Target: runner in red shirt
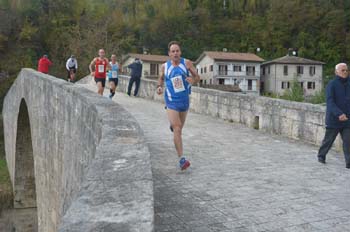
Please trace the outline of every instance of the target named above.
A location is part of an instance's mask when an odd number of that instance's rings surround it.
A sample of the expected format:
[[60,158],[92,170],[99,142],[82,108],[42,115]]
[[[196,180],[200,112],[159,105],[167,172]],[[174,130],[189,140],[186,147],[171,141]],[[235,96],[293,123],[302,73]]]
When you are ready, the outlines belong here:
[[52,64],[53,63],[49,60],[47,55],[43,55],[43,57],[39,59],[38,64],[38,71],[43,73],[48,74],[49,72],[49,68]]
[[103,95],[103,91],[105,86],[106,78],[106,73],[108,68],[108,70],[110,69],[110,65],[108,60],[109,59],[105,58],[105,51],[102,49],[100,49],[98,53],[99,55],[99,57],[94,58],[90,64],[89,67],[91,74],[94,78],[98,88],[98,94]]

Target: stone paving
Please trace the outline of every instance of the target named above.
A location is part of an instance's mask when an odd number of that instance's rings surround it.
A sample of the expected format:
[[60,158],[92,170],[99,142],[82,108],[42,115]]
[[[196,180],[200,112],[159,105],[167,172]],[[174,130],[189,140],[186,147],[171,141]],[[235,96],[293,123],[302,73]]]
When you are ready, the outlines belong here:
[[185,155],[191,160],[192,166],[188,171],[182,172],[177,168],[177,159],[169,126],[163,104],[133,97],[118,93],[113,99],[133,114],[143,128],[152,157],[152,168],[154,180],[155,214],[155,232],[167,231],[198,232],[231,231],[235,232],[252,231],[297,232],[302,231],[339,232],[350,231],[350,170],[346,169],[342,155],[333,151],[329,153],[326,166],[316,162],[317,147],[300,142],[290,140],[211,117],[189,113],[183,133]]

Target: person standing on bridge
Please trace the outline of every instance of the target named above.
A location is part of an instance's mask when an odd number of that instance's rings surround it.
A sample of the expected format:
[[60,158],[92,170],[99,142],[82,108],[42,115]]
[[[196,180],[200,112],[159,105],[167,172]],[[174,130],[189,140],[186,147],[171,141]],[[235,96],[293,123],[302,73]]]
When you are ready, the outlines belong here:
[[47,55],[43,55],[43,57],[39,59],[38,64],[38,71],[43,73],[48,74],[49,72],[49,68],[52,64],[53,63],[49,60]]
[[134,92],[134,96],[137,96],[141,80],[142,72],[142,64],[139,58],[135,58],[135,60],[132,64],[128,65],[128,68],[131,69],[131,77],[129,81],[127,94],[128,94],[130,97],[133,84],[135,82],[136,84]]
[[110,85],[110,93],[109,98],[112,99],[115,94],[116,88],[118,84],[118,74],[119,68],[120,68],[118,63],[116,59],[116,55],[112,53],[111,60],[110,64],[111,68],[108,73],[108,78]]
[[106,79],[106,75],[107,69],[110,69],[110,65],[108,60],[109,59],[105,58],[105,53],[104,49],[100,49],[98,53],[99,55],[99,57],[94,58],[91,63],[90,62],[89,69],[91,74],[94,78],[98,88],[98,95],[99,93],[102,97],[105,85]]
[[350,113],[350,81],[348,75],[348,68],[346,63],[340,63],[335,66],[335,79],[329,82],[326,88],[326,98],[327,102],[326,117],[326,130],[324,139],[318,153],[318,162],[325,164],[326,162],[326,155],[332,146],[338,134],[340,133],[343,143],[343,150],[346,164],[346,168],[350,169],[350,119],[349,121]]
[[[185,157],[183,153],[182,133],[190,103],[189,99],[190,91],[190,86],[200,81],[200,77],[197,72],[191,61],[181,57],[181,52],[180,43],[176,41],[171,41],[168,45],[168,54],[170,59],[161,66],[161,74],[158,80],[157,93],[159,96],[164,92],[167,114],[171,127],[170,127],[174,134],[174,142],[178,157],[179,157],[179,165],[182,171],[190,167],[190,162]],[[163,92],[164,80],[166,88]]]

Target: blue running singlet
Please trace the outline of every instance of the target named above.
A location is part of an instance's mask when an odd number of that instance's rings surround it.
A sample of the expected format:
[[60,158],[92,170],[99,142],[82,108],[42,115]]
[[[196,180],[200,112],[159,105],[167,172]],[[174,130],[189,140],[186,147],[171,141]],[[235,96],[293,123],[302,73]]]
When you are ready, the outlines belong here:
[[164,73],[166,88],[164,95],[167,108],[180,112],[188,111],[189,107],[189,103],[190,85],[185,79],[189,76],[189,73],[185,63],[185,59],[181,58],[178,66],[173,66],[171,60],[167,61],[164,66]]
[[109,70],[108,75],[108,79],[114,79],[118,78],[118,72],[119,70],[118,63],[112,64],[112,62],[110,62],[111,70]]

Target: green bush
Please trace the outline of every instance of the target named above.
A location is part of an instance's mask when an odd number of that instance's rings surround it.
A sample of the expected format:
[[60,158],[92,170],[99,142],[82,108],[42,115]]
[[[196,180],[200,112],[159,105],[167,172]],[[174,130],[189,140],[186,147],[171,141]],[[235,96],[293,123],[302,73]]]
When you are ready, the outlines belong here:
[[9,207],[11,204],[13,195],[12,194],[12,187],[9,175],[8,169],[6,164],[5,155],[4,139],[3,128],[2,110],[3,102],[5,95],[15,79],[14,77],[10,78],[6,78],[1,80],[0,83],[0,209]]
[[280,98],[278,95],[278,94],[270,92],[265,92],[265,94],[264,92],[262,96],[266,97],[275,98]]
[[291,84],[291,88],[288,90],[286,92],[281,98],[287,100],[299,102],[303,102],[305,99],[304,100],[304,95],[302,87],[301,87],[299,82],[298,81],[296,77],[292,82]]
[[321,89],[323,90],[316,92],[314,96],[311,97],[308,101],[309,103],[316,104],[320,104],[325,103],[326,99],[325,89]]

